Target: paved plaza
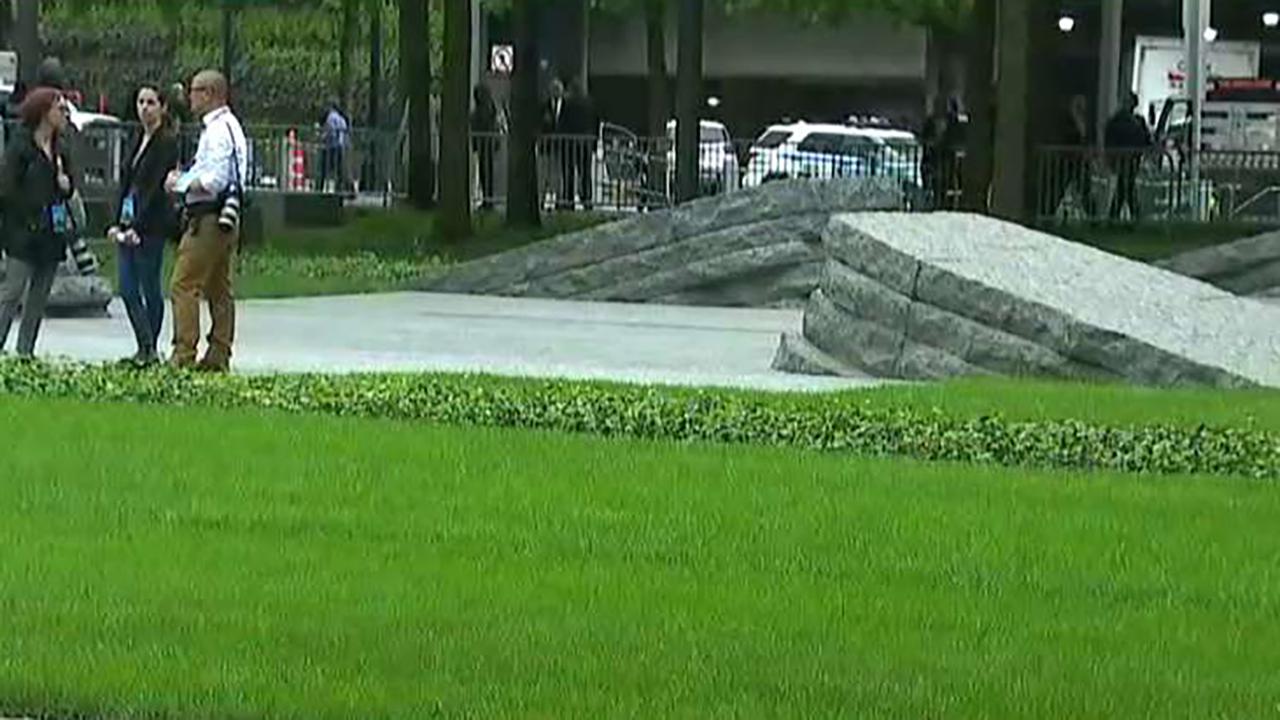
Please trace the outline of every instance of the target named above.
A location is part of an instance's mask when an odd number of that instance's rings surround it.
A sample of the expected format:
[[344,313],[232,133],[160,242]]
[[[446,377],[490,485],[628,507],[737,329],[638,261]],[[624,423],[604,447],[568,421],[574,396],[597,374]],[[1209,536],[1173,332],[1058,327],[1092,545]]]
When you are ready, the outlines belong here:
[[[236,370],[243,372],[347,372],[414,371],[481,372],[504,375],[608,380],[667,384],[817,391],[863,386],[876,381],[799,376],[773,371],[770,367],[781,333],[799,331],[801,311],[740,309],[579,302],[420,293],[242,301],[239,306]],[[37,353],[94,362],[120,358],[133,352],[132,335],[121,303],[115,300],[104,318],[52,318],[45,323]],[[163,338],[169,339],[168,313]]]

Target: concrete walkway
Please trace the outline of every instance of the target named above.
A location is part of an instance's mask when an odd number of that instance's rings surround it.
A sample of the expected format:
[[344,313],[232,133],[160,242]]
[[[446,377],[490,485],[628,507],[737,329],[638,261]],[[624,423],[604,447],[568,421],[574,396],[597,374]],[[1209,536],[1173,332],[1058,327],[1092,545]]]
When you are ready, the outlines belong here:
[[[575,302],[416,293],[389,294],[240,302],[236,370],[246,372],[472,371],[505,375],[615,380],[633,382],[816,391],[865,386],[876,381],[797,376],[774,372],[770,367],[781,333],[800,329],[800,311],[736,309]],[[109,308],[110,318],[46,320],[37,353],[89,361],[112,360],[132,353],[132,333],[118,299]],[[170,338],[167,316],[163,338]]]

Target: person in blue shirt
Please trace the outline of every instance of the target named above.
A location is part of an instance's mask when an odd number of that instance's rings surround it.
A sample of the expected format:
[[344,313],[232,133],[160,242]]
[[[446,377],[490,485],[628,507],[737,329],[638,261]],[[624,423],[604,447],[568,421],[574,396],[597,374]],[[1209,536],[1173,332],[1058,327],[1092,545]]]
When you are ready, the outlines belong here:
[[337,100],[331,102],[323,125],[322,134],[323,145],[320,174],[320,190],[327,191],[327,182],[330,178],[334,179],[336,192],[344,192],[346,185],[345,156],[349,141],[350,128]]

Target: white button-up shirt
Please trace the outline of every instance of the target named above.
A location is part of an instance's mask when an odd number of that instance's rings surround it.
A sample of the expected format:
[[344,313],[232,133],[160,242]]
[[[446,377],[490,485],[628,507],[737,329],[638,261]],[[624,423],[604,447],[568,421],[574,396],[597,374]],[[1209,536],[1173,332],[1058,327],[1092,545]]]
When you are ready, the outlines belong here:
[[[202,119],[204,127],[200,137],[195,158],[191,168],[182,174],[175,186],[175,192],[184,195],[187,204],[215,201],[221,193],[238,180],[242,188],[248,178],[247,143],[243,129],[239,121],[227,106],[209,112]],[[198,190],[192,190],[189,186],[198,178],[200,186]]]

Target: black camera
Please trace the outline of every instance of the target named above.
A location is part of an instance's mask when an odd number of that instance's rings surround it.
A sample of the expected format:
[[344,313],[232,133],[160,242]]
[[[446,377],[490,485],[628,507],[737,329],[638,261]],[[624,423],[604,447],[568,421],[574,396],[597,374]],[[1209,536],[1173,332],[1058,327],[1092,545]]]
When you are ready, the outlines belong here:
[[218,224],[220,229],[226,233],[231,233],[237,230],[240,223],[241,205],[240,194],[237,188],[227,195],[218,218]]
[[77,271],[81,276],[90,276],[95,274],[98,269],[98,260],[83,237],[77,237],[70,245],[69,249]]

